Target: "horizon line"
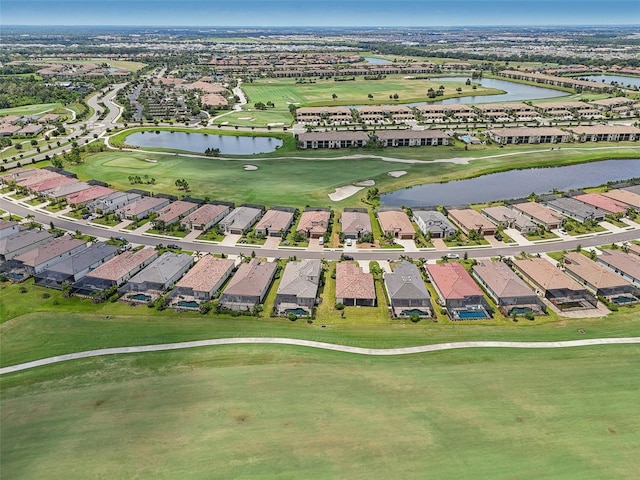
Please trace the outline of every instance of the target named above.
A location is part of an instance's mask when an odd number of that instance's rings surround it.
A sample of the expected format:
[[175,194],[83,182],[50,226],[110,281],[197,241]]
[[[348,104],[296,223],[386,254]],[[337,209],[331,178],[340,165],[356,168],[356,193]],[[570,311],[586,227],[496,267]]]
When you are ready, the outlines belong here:
[[141,24],[105,24],[89,23],[79,24],[75,23],[63,24],[4,24],[0,23],[0,27],[80,27],[84,26],[99,27],[123,27],[188,28],[219,28],[223,29],[238,28],[279,28],[302,29],[325,28],[345,29],[354,28],[377,28],[382,29],[405,28],[463,28],[476,27],[480,28],[495,27],[605,27],[640,27],[640,23],[613,23],[609,24],[587,23],[529,24],[480,24],[436,25],[357,25],[350,26],[324,25],[242,25],[199,25]]

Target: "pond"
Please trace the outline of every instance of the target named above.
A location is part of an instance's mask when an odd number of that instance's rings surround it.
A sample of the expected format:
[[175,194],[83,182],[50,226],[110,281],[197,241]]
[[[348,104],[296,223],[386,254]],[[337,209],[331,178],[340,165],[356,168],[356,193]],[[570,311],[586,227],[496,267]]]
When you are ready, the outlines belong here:
[[[507,93],[495,95],[484,95],[457,97],[439,101],[431,102],[422,102],[411,104],[409,106],[415,106],[427,104],[468,104],[521,101],[532,100],[547,98],[554,98],[569,95],[562,91],[499,79],[481,78],[483,79],[473,79],[472,82],[487,88],[491,88],[505,91]],[[431,80],[435,82],[442,82],[445,87],[447,82],[464,82],[469,77],[433,77]]]
[[583,188],[602,184],[612,181],[617,181],[640,177],[640,158],[631,160],[608,160],[569,166],[515,170],[481,176],[475,178],[444,183],[426,184],[399,190],[381,196],[381,203],[386,206],[454,206],[526,197],[533,192],[539,194],[551,192],[554,188],[561,191]]
[[125,142],[129,145],[141,147],[171,149],[187,151],[202,154],[208,148],[219,148],[222,155],[248,155],[273,152],[283,144],[282,140],[273,137],[257,136],[240,136],[164,131],[157,133],[152,131],[134,133],[126,137]]
[[619,85],[624,86],[632,86],[640,87],[640,77],[632,77],[617,75],[606,75],[602,74],[600,75],[590,75],[575,77],[576,78],[582,79],[590,81],[602,82],[608,84],[614,82]]
[[393,63],[390,61],[382,58],[372,57],[365,57],[364,59],[367,63],[375,65],[383,65]]

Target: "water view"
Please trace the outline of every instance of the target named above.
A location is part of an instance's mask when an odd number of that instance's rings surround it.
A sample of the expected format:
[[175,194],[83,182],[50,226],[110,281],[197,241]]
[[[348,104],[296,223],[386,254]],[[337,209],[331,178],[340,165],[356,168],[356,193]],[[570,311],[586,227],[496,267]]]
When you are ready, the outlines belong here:
[[126,143],[133,146],[181,150],[197,153],[203,153],[208,148],[218,148],[223,155],[247,155],[273,152],[282,145],[282,140],[272,137],[263,137],[220,135],[197,133],[162,131],[158,133],[151,131],[133,133],[126,138]]
[[365,57],[364,59],[367,63],[375,65],[383,65],[393,63],[390,61],[382,58],[372,57]]
[[[420,102],[409,105],[415,106],[427,104],[468,104],[521,101],[566,96],[566,92],[499,79],[484,79],[475,79],[471,82],[482,85],[483,87],[497,89],[505,91],[505,94],[468,96],[453,98],[432,102]],[[438,82],[443,82],[446,87],[446,82],[455,82],[466,81],[466,77],[435,77],[431,80]]]
[[636,77],[632,77],[617,75],[589,75],[585,76],[581,76],[576,78],[584,79],[590,81],[602,82],[607,84],[611,84],[613,82],[623,86],[632,86],[640,87],[640,78]]
[[598,185],[611,181],[617,181],[640,177],[640,158],[631,160],[608,160],[568,166],[515,170],[481,176],[476,178],[445,183],[427,184],[399,190],[383,195],[380,201],[386,206],[432,206],[443,205],[448,206],[487,202],[528,196],[532,192],[539,194],[550,192],[554,189],[564,191]]

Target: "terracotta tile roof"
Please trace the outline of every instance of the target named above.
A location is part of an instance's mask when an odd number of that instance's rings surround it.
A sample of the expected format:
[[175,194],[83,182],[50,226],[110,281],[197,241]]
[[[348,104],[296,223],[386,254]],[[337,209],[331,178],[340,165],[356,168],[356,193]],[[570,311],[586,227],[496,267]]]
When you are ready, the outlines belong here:
[[138,251],[127,251],[113,258],[86,275],[87,277],[91,277],[114,281],[121,279],[130,272],[137,269],[140,265],[152,258],[157,257],[157,252],[152,248],[144,248]]
[[182,279],[177,282],[176,287],[190,288],[195,291],[206,292],[212,291],[219,282],[224,279],[227,274],[234,266],[235,260],[218,258],[211,255],[206,255],[199,259],[192,268]]
[[464,229],[468,231],[481,229],[482,231],[487,230],[494,230],[497,228],[495,224],[475,210],[471,209],[452,209],[448,211],[449,217]]
[[428,264],[426,268],[432,280],[436,285],[439,291],[443,296],[445,300],[462,299],[475,296],[483,296],[482,291],[462,265],[457,262],[439,264]]
[[168,200],[163,198],[149,197],[142,197],[142,198],[117,210],[117,212],[125,216],[136,216],[146,212],[149,210],[154,208],[167,202]]
[[630,283],[618,275],[603,266],[591,260],[581,253],[575,252],[569,252],[564,255],[565,263],[565,270],[586,281],[597,288],[608,288],[626,285],[630,285]]
[[297,231],[314,233],[317,234],[322,234],[326,232],[331,213],[327,211],[304,211],[301,216],[298,224]]
[[79,191],[69,195],[66,198],[68,204],[72,205],[83,204],[101,197],[114,193],[116,191],[113,189],[101,186],[93,186],[91,188]]
[[375,299],[376,295],[373,277],[370,273],[364,273],[361,267],[349,262],[339,262],[336,267],[336,298],[345,299]]
[[636,208],[640,208],[640,195],[638,195],[629,191],[621,189],[615,189],[603,193],[604,196],[623,203]]
[[580,195],[573,197],[577,200],[602,209],[613,214],[626,212],[627,208],[627,205],[623,203],[597,193],[589,193],[587,194]]
[[540,222],[546,224],[554,224],[562,221],[565,217],[559,213],[539,203],[533,202],[525,202],[514,205],[514,207]]
[[381,211],[377,212],[377,216],[381,225],[383,232],[397,232],[400,234],[408,233],[415,234],[415,230],[408,216],[404,211],[394,210],[387,211]]
[[542,258],[527,258],[525,259],[517,259],[513,260],[514,265],[526,275],[534,282],[545,290],[561,290],[565,289],[577,291],[584,290],[582,286],[564,273],[561,269],[553,265],[548,261]]
[[640,279],[640,256],[628,254],[618,250],[604,250],[602,255],[598,256],[598,260],[604,262],[634,278]]
[[189,202],[179,200],[173,202],[159,210],[158,213],[157,221],[164,221],[166,222],[175,220],[176,218],[189,212],[197,208],[197,204]]
[[255,226],[255,230],[263,230],[268,229],[271,231],[275,231],[286,230],[290,225],[293,219],[293,213],[291,212],[276,210],[267,210],[265,214]]
[[368,212],[362,212],[344,211],[341,218],[341,231],[348,234],[364,233],[368,233],[372,232],[372,228],[370,218]]
[[268,287],[271,281],[278,265],[274,262],[261,262],[254,258],[248,263],[242,263],[228,284],[224,291],[224,295],[237,296],[260,296]]
[[498,298],[529,297],[536,295],[530,287],[507,266],[503,261],[486,261],[482,261],[475,265],[472,269],[477,276],[481,279]]
[[39,246],[22,254],[15,257],[15,260],[28,266],[35,267],[51,259],[82,246],[86,245],[86,242],[66,236],[53,239],[51,242]]

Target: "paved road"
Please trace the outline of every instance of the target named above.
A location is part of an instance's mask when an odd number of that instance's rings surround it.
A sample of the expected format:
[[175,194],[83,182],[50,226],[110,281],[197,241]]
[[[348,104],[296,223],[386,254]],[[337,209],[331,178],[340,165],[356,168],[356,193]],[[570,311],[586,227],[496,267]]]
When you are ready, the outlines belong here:
[[[240,253],[249,254],[254,251],[265,257],[279,258],[293,256],[303,259],[323,258],[329,260],[338,260],[343,252],[341,249],[316,251],[293,249],[272,249],[247,246],[227,246],[182,240],[153,237],[96,227],[82,220],[68,220],[25,207],[5,198],[0,198],[0,208],[23,218],[30,214],[34,216],[36,221],[48,225],[51,221],[57,227],[72,231],[79,230],[88,235],[105,238],[122,236],[132,243],[155,246],[160,243],[174,243],[186,250],[236,255]],[[579,245],[583,248],[618,242],[637,240],[640,236],[640,230],[630,230],[617,233],[611,233],[584,238],[522,246],[522,245],[487,248],[474,248],[464,249],[469,258],[480,258],[518,255],[522,252],[533,254],[574,249]],[[439,259],[446,251],[430,251],[406,252],[395,249],[380,249],[378,250],[362,250],[348,253],[358,260],[397,260],[402,256],[408,256],[415,259],[423,258],[428,260]]]
[[468,348],[502,348],[535,349],[561,348],[603,345],[640,344],[640,337],[603,338],[567,341],[541,342],[476,341],[446,343],[408,347],[384,349],[367,348],[296,339],[267,337],[263,338],[249,337],[245,338],[226,338],[164,344],[100,349],[55,356],[11,366],[0,368],[0,375],[17,372],[47,365],[79,359],[101,356],[164,351],[223,345],[254,344],[271,345],[290,345],[336,351],[360,355],[377,356],[390,356],[405,355]]

